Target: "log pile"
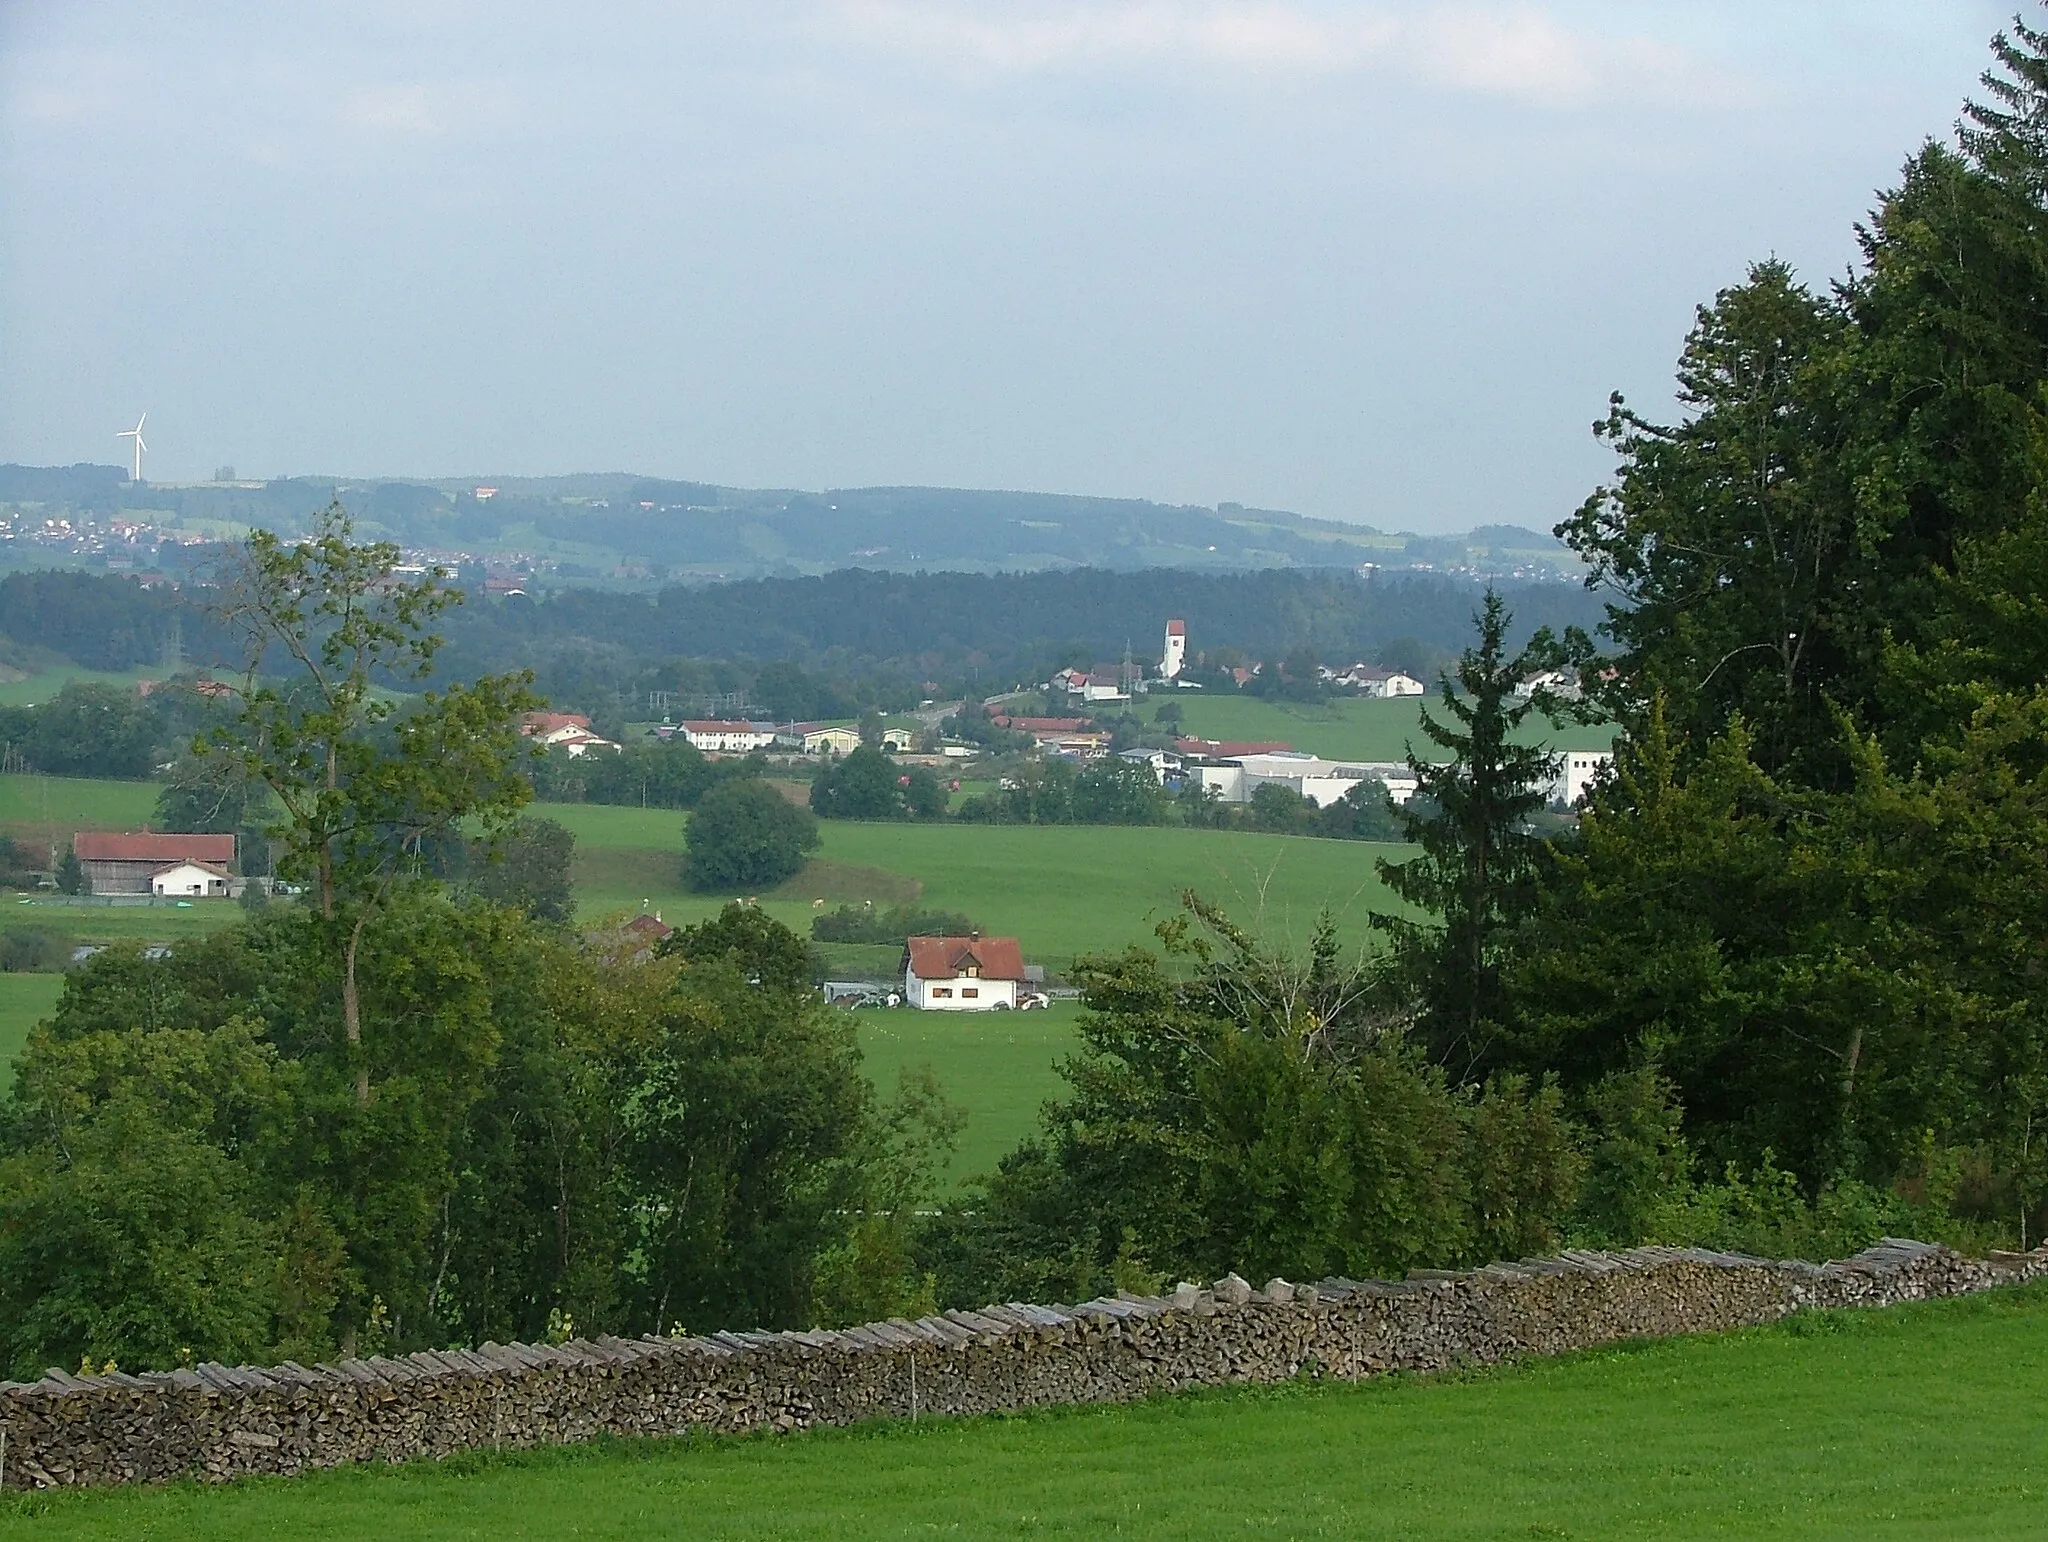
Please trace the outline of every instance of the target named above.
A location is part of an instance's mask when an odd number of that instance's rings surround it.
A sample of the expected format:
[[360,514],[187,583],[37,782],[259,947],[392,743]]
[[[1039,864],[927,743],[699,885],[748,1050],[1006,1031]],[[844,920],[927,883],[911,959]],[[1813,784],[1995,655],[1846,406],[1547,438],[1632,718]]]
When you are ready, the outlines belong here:
[[211,1363],[164,1373],[75,1376],[54,1369],[32,1384],[0,1383],[0,1488],[44,1488],[239,1476],[620,1436],[793,1430],[873,1418],[971,1414],[1129,1399],[1197,1386],[1280,1381],[1305,1373],[1347,1378],[1495,1363],[1514,1356],[1558,1353],[1619,1340],[1762,1324],[1803,1309],[1882,1306],[2024,1282],[2048,1274],[2048,1249],[1974,1260],[1919,1242],[1890,1239],[1850,1260],[1818,1265],[1686,1249],[1579,1252],[1462,1272],[1419,1271],[1403,1282],[1331,1280],[1300,1286],[1276,1279],[1257,1289],[1235,1276],[1158,1297],[1121,1295],[1064,1307],[1012,1303],[845,1329],[499,1345],[325,1364],[233,1368]]

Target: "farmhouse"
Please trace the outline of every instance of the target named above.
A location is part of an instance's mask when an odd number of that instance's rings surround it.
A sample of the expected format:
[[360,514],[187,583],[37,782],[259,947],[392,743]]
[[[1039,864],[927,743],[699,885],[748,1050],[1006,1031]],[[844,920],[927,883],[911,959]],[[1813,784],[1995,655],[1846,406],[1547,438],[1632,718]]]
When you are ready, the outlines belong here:
[[971,1011],[1015,1008],[1019,985],[1026,977],[1019,942],[1013,938],[956,937],[909,937],[901,964],[904,974],[906,999],[912,1007],[929,1010]]
[[1423,695],[1426,691],[1423,682],[1407,674],[1363,664],[1357,664],[1333,676],[1334,683],[1355,690],[1365,698],[1386,699]]
[[544,743],[555,743],[560,739],[579,733],[588,734],[591,730],[591,722],[587,715],[537,711],[528,713],[521,720],[520,731],[523,736],[540,739]]
[[120,833],[81,831],[74,834],[73,847],[92,895],[147,896],[155,892],[153,880],[167,870],[185,864],[224,870],[236,860],[235,837],[231,834],[200,834]]
[[208,862],[181,861],[153,874],[150,879],[150,891],[154,896],[184,898],[225,898],[231,894],[232,876],[224,867]]
[[744,754],[771,747],[777,736],[772,726],[740,720],[686,720],[679,725],[688,742],[700,751]]

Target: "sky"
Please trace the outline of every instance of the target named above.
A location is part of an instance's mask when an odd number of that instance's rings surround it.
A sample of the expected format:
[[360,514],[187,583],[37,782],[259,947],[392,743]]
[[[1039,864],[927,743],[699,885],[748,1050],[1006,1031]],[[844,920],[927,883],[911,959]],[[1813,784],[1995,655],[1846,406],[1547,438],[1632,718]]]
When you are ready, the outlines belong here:
[[1636,0],[1632,3],[1319,3],[1315,0],[766,0],[721,4],[416,0],[273,4],[0,0],[0,461],[123,463],[122,430],[146,410],[147,476],[506,476],[620,470],[754,487],[969,486],[1247,504],[1418,531],[1558,522],[1611,467],[1588,430],[1612,390],[1661,408],[1693,308],[1771,254],[1823,285],[1855,261],[1854,226],[1925,138],[1947,136],[2016,0]]

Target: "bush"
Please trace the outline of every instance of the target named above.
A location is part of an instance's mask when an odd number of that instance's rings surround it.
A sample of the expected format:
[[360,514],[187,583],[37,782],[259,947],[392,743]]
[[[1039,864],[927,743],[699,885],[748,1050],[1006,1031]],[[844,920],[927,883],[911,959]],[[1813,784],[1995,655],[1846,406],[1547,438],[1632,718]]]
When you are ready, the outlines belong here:
[[935,817],[944,813],[948,794],[931,773],[921,768],[902,770],[878,749],[864,745],[840,761],[819,771],[812,783],[809,806],[821,817],[872,820],[901,820]]
[[686,883],[698,891],[725,891],[773,886],[799,873],[819,841],[816,821],[810,813],[789,803],[774,788],[757,779],[727,780],[705,795],[690,820],[686,833]]
[[813,940],[821,942],[881,944],[902,944],[910,936],[966,936],[979,930],[973,921],[963,914],[903,906],[881,909],[841,906],[827,914],[814,917],[811,926]]
[[0,932],[0,972],[57,972],[66,966],[75,947],[72,939],[38,928],[20,928]]

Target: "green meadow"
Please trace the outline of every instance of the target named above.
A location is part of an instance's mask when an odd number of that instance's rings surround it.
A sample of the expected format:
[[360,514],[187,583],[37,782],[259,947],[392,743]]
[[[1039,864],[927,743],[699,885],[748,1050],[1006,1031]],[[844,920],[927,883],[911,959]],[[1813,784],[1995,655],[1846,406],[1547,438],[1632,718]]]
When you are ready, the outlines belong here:
[[2048,1531],[2048,1421],[2042,1414],[2038,1368],[2048,1361],[2048,1293],[2035,1289],[1874,1312],[1806,1315],[1766,1329],[1629,1345],[1468,1375],[1238,1389],[1009,1417],[888,1423],[780,1437],[621,1442],[236,1483],[43,1495],[0,1501],[0,1534],[51,1542],[121,1539],[543,1539],[843,1542],[912,1536],[1215,1539],[1753,1538],[2032,1539]]
[[[1316,704],[1274,702],[1248,697],[1185,692],[1147,699],[1137,710],[1147,719],[1165,699],[1183,707],[1182,732],[1209,739],[1240,742],[1279,741],[1333,760],[1401,761],[1412,745],[1420,759],[1445,760],[1449,756],[1425,736],[1418,721],[1424,705],[1441,721],[1448,720],[1440,697],[1375,700],[1347,698]],[[1610,749],[1614,736],[1613,727],[1568,725],[1556,729],[1538,714],[1525,724],[1527,739],[1561,751]]]
[[[1028,959],[1062,969],[1076,956],[1150,940],[1156,922],[1176,912],[1180,892],[1191,888],[1273,935],[1304,939],[1320,911],[1330,909],[1353,938],[1363,938],[1367,911],[1393,903],[1373,866],[1377,857],[1408,854],[1409,847],[1173,827],[916,825],[827,822],[811,869],[759,898],[764,909],[805,935],[817,902],[918,903],[967,914],[986,931],[1020,937]],[[647,906],[672,922],[713,914],[726,900],[685,891],[680,872],[685,816],[676,813],[580,805],[539,805],[534,811],[571,827],[578,837],[575,877],[580,913],[590,917]]]
[[894,1090],[900,1070],[930,1066],[947,1098],[968,1115],[947,1175],[956,1180],[992,1171],[999,1159],[1035,1130],[1040,1105],[1067,1090],[1054,1063],[1077,1048],[1078,1003],[1061,1001],[1044,1010],[994,1013],[945,1013],[898,1009],[861,1009],[855,1013],[866,1070],[885,1097]]
[[49,701],[68,683],[100,683],[132,688],[138,681],[153,676],[149,669],[135,669],[117,672],[98,671],[66,665],[60,667],[27,674],[18,679],[0,682],[0,706],[24,706]]
[[151,819],[159,789],[156,783],[28,775],[0,775],[0,831],[26,843],[67,843],[78,829],[129,830],[139,829]]
[[53,1009],[62,987],[62,975],[38,973],[0,973],[0,1091],[11,1085],[13,1060],[20,1051],[31,1029]]

